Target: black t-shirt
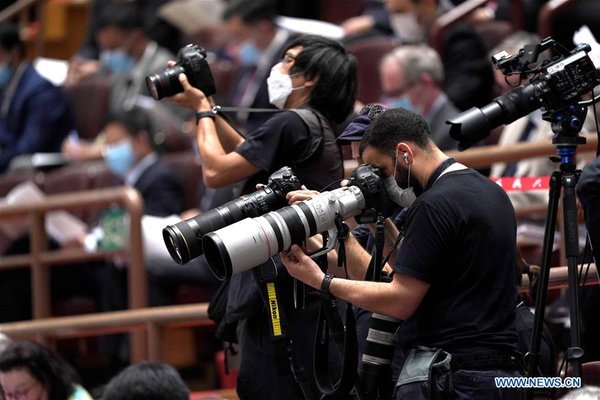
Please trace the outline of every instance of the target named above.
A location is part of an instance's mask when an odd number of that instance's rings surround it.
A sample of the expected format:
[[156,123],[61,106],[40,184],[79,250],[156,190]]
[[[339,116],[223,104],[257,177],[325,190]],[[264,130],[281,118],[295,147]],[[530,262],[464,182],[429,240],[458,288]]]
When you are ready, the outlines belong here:
[[493,182],[470,168],[443,174],[419,197],[407,213],[404,243],[399,249],[394,270],[431,284],[430,288],[412,317],[407,320],[404,331],[407,335],[399,339],[406,350],[417,344],[441,348],[453,354],[462,354],[491,351],[510,352],[516,349],[517,338],[514,326],[515,315],[516,221],[514,210],[506,194]]
[[313,135],[318,133],[310,132],[303,120],[294,111],[284,111],[273,116],[258,129],[250,134],[246,140],[234,150],[262,170],[249,178],[244,189],[244,193],[253,192],[257,183],[266,183],[269,175],[278,169],[286,165],[292,168],[299,181],[310,189],[321,190],[334,181],[342,179],[343,173],[341,154],[335,143],[335,137],[326,134],[320,149],[306,161],[299,163],[295,162],[309,144]]

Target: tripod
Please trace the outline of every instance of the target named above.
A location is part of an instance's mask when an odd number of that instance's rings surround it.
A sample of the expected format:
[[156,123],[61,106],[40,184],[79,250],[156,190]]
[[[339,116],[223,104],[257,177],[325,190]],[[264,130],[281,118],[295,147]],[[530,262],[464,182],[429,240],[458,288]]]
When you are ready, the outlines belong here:
[[[549,277],[551,259],[559,200],[562,188],[563,195],[564,239],[568,270],[568,296],[570,316],[570,345],[567,349],[567,361],[573,366],[573,372],[576,377],[581,377],[581,360],[583,353],[580,343],[580,317],[578,296],[579,292],[577,270],[577,261],[579,253],[579,246],[575,188],[581,171],[576,171],[575,155],[577,146],[586,142],[585,138],[578,136],[580,130],[587,111],[586,107],[578,105],[570,105],[558,111],[551,111],[544,113],[543,119],[550,122],[554,133],[552,142],[557,146],[557,153],[560,159],[560,165],[559,170],[553,172],[550,179],[549,200],[543,244],[543,253],[542,264],[538,284],[535,308],[534,326],[532,334],[530,350],[526,357],[528,366],[527,371],[527,376],[532,377],[536,376],[544,317],[544,313]],[[533,399],[533,387],[527,391],[527,400]]]

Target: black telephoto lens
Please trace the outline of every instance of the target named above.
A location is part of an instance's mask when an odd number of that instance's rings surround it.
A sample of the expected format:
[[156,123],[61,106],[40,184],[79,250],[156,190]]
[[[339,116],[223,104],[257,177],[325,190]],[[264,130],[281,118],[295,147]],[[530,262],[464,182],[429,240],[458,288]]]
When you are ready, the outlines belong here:
[[152,96],[155,100],[159,100],[165,97],[168,97],[183,92],[183,88],[178,78],[180,73],[186,73],[183,67],[179,65],[175,65],[174,67],[166,69],[162,72],[152,75],[146,76],[146,84]]

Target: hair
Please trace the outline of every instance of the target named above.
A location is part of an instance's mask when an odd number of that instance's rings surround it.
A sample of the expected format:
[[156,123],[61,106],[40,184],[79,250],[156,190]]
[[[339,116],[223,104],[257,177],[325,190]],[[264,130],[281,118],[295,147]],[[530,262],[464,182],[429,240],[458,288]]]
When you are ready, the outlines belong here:
[[388,63],[395,63],[400,65],[405,75],[407,83],[414,83],[418,81],[419,77],[422,73],[426,73],[430,75],[438,86],[442,87],[444,84],[444,66],[438,53],[432,47],[425,45],[403,45],[392,50],[383,57],[380,65],[382,66]]
[[[490,57],[502,51],[505,51],[510,54],[517,54],[525,45],[541,43],[540,37],[536,34],[525,31],[517,31],[512,33],[505,38],[495,47],[491,51],[489,55]],[[550,52],[546,51],[538,55],[538,61],[545,61],[550,59]]]
[[365,133],[362,140],[360,148],[361,155],[367,145],[394,157],[397,143],[404,141],[408,141],[413,143],[422,149],[429,150],[432,148],[433,144],[430,137],[430,131],[426,121],[418,114],[402,108],[395,108],[384,111],[375,118]]
[[103,128],[109,124],[114,123],[122,125],[130,136],[135,137],[141,132],[143,131],[147,132],[150,138],[153,139],[155,133],[153,124],[147,111],[137,106],[127,111],[123,110],[111,112],[106,118],[103,125]]
[[79,382],[79,378],[73,367],[62,358],[47,348],[35,342],[27,340],[11,342],[0,355],[0,372],[8,372],[17,369],[26,369],[48,392],[49,400],[63,400],[69,397],[72,393],[74,389],[73,385]]
[[137,28],[143,29],[145,25],[140,8],[136,2],[116,2],[108,5],[101,13],[98,20],[98,30],[109,28],[115,28],[130,31]]
[[355,57],[351,54],[338,42],[334,40],[315,35],[306,35],[297,38],[289,43],[284,52],[294,47],[302,46],[302,50],[298,55],[290,71],[290,75],[298,73],[303,75],[308,79],[316,79],[317,83],[311,92],[309,104],[327,118],[337,123],[344,121],[352,111],[355,103],[357,90],[357,63]]
[[251,25],[261,21],[274,21],[277,14],[276,4],[274,0],[233,0],[225,10],[223,14],[223,20],[227,21],[228,20],[235,16],[239,16],[244,23]]
[[131,365],[122,371],[109,381],[101,400],[189,400],[189,390],[177,371],[172,367],[168,365],[159,363],[142,362],[140,363]]
[[9,22],[0,23],[0,46],[4,49],[8,51],[18,47],[22,55],[25,54],[24,49],[24,45],[20,38],[19,33],[18,27],[14,24]]

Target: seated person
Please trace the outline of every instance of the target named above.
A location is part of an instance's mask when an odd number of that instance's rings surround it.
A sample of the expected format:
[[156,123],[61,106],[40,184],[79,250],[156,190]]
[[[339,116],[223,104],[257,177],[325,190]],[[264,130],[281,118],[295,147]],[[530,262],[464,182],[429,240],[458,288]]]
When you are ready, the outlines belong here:
[[62,141],[73,128],[73,121],[68,102],[61,90],[36,72],[26,59],[24,43],[20,40],[17,26],[3,21],[0,25],[0,91],[1,95],[0,110],[0,173],[5,172],[11,161],[17,156],[40,152],[59,152]]
[[104,400],[188,400],[190,395],[189,390],[176,369],[166,364],[143,362],[130,365],[109,381],[102,398]]
[[24,340],[10,343],[0,354],[0,381],[3,398],[8,399],[92,400],[92,398],[81,385],[78,375],[72,366],[59,356],[46,347],[32,341]]
[[154,135],[154,128],[146,111],[138,108],[125,112],[116,112],[108,116],[104,129],[106,140],[106,145],[104,151],[104,158],[107,165],[115,174],[123,178],[125,184],[135,187],[140,193],[144,200],[144,214],[156,216],[166,216],[183,212],[183,189],[179,180],[174,171],[160,161],[156,146]]

